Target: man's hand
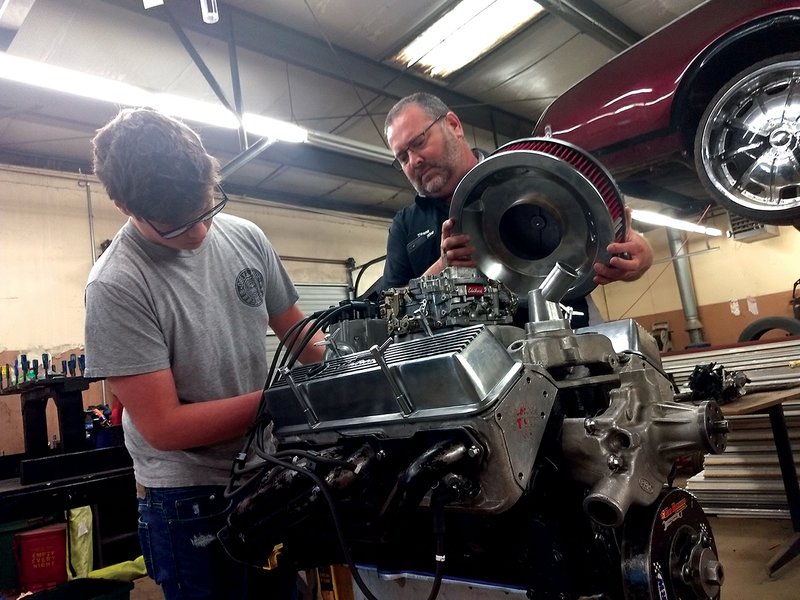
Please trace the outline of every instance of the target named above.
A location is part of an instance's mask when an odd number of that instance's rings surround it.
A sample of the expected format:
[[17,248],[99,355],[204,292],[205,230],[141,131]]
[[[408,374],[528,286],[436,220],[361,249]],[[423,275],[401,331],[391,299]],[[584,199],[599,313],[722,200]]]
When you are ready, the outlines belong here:
[[425,271],[424,275],[434,275],[440,273],[446,266],[476,267],[476,263],[472,257],[476,249],[470,243],[470,239],[468,234],[463,234],[454,235],[452,232],[456,222],[452,219],[447,219],[442,226],[440,247],[441,249],[441,255],[439,259]]
[[608,265],[596,262],[593,266],[596,274],[593,280],[596,284],[602,285],[617,281],[633,281],[638,279],[649,269],[653,262],[653,251],[648,241],[639,233],[633,230],[631,223],[631,208],[626,206],[626,238],[624,242],[614,242],[608,245],[607,252],[618,256],[612,256]]

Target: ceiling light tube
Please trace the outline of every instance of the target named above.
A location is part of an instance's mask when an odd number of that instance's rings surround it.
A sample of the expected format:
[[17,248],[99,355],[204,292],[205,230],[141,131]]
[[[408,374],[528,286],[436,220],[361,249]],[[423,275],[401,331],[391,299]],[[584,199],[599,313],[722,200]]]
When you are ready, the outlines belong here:
[[364,143],[356,140],[352,140],[321,132],[313,132],[308,132],[308,141],[311,145],[355,157],[382,163],[386,165],[391,165],[395,159],[393,153],[384,148]]
[[532,0],[461,0],[455,7],[434,23],[395,56],[393,60],[407,67],[417,67],[434,77],[446,77],[481,56],[543,11],[542,6]]
[[[239,129],[240,123],[236,116],[222,105],[164,93],[153,92],[122,82],[91,75],[77,71],[13,56],[0,51],[0,78],[74,95],[131,107],[150,107],[172,116],[227,129]],[[307,140],[307,130],[291,123],[252,113],[244,113],[242,120],[249,132],[260,137],[268,137],[286,142],[299,143]]]
[[654,225],[659,225],[675,229],[683,230],[713,236],[723,236],[722,231],[716,228],[707,227],[697,224],[673,218],[663,214],[647,211],[633,209],[631,215],[633,220]]

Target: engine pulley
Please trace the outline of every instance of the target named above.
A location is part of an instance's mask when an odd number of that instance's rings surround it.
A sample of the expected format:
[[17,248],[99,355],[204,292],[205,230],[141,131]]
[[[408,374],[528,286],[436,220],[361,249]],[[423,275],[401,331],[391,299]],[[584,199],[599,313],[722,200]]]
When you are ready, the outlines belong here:
[[631,509],[625,524],[622,549],[622,567],[626,600],[718,600],[724,577],[723,568],[719,560],[712,531],[705,514],[694,496],[681,489],[672,489],[662,495],[653,505]]

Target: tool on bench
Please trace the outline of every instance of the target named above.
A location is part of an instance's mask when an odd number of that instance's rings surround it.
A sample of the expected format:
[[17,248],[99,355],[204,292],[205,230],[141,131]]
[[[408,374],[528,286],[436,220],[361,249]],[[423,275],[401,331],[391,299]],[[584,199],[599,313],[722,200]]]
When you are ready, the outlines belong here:
[[[20,363],[22,378],[22,382],[26,381],[28,374],[30,364],[27,358],[27,354],[20,354]],[[19,378],[16,382],[19,383]]]

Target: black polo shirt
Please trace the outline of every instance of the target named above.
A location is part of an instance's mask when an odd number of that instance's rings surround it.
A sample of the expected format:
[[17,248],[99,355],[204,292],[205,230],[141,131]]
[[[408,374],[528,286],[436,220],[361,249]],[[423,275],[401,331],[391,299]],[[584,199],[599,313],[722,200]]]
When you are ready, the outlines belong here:
[[385,262],[383,288],[405,287],[411,279],[419,277],[440,257],[440,241],[442,224],[449,216],[449,203],[444,199],[416,196],[414,203],[400,210],[394,218],[390,227],[387,245],[387,257]]

